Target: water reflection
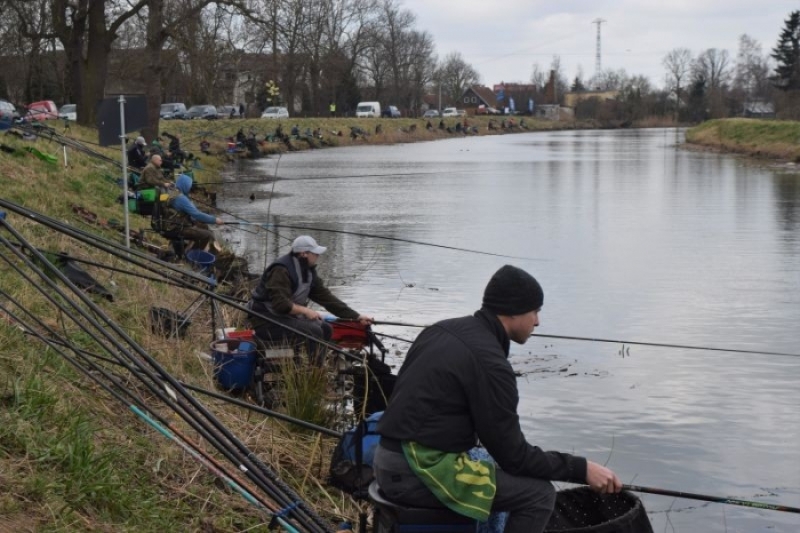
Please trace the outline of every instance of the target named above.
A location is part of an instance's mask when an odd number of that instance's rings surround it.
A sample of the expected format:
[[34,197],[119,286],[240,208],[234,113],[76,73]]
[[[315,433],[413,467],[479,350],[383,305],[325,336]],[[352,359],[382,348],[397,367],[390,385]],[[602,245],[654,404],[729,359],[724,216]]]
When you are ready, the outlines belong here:
[[[386,320],[423,324],[475,311],[489,275],[507,261],[530,270],[546,290],[541,333],[786,352],[800,352],[800,256],[797,237],[800,188],[796,177],[753,166],[727,156],[679,150],[680,131],[658,130],[556,132],[459,139],[409,145],[344,148],[282,156],[273,201],[266,200],[273,183],[231,185],[220,198],[221,206],[249,220],[414,240],[526,258],[510,259],[338,233],[308,231],[330,249],[322,262],[323,275],[347,303]],[[689,351],[535,339],[514,349],[512,362],[520,371],[521,419],[528,438],[547,448],[572,450],[613,466],[628,483],[800,506],[800,358]],[[799,532],[800,519],[794,515],[645,496],[656,531],[746,531]],[[274,232],[231,236],[257,266],[284,253],[299,230],[272,227]],[[249,174],[273,175],[274,159],[242,170]],[[390,341],[392,363],[399,364],[406,345],[401,341]],[[415,328],[379,328],[390,335],[413,339]]]

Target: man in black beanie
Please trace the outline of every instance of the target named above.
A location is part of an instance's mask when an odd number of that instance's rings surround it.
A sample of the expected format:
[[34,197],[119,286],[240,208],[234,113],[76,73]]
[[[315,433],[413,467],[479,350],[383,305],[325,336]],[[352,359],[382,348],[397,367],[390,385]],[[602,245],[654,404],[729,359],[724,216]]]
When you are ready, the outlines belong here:
[[[485,520],[490,512],[509,512],[505,533],[538,533],[544,530],[555,503],[555,491],[550,481],[568,481],[587,484],[599,493],[617,493],[622,487],[620,480],[610,469],[579,456],[541,449],[528,443],[521,430],[517,413],[518,393],[515,374],[508,360],[510,341],[524,345],[539,322],[539,313],[543,304],[543,290],[534,277],[517,267],[506,265],[497,271],[486,286],[481,309],[471,316],[445,320],[425,329],[417,338],[406,356],[387,408],[376,428],[382,439],[374,457],[374,472],[381,489],[388,499],[416,507],[444,507],[479,520]],[[468,452],[479,443],[494,461],[472,460]]]

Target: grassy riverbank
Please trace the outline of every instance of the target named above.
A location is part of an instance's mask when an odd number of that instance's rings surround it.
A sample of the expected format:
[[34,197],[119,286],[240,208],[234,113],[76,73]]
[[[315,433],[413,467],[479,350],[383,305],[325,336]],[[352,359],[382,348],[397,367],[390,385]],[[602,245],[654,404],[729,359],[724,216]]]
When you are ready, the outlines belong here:
[[[224,485],[183,450],[141,422],[131,412],[32,335],[21,330],[8,312],[25,318],[35,329],[96,353],[105,354],[65,314],[57,312],[33,286],[10,267],[22,264],[4,244],[0,246],[0,386],[0,532],[128,532],[201,531],[205,533],[243,531],[263,525],[266,516]],[[207,389],[214,389],[210,366],[199,354],[208,350],[212,327],[209,306],[203,305],[193,317],[186,339],[165,338],[151,333],[147,315],[151,306],[186,310],[198,295],[184,288],[136,277],[125,272],[154,275],[122,259],[48,229],[31,219],[6,211],[6,221],[41,251],[64,252],[120,270],[115,271],[84,264],[83,268],[112,293],[113,303],[98,297],[92,298],[116,323],[175,377]],[[91,224],[73,212],[73,204],[81,205],[106,220],[122,220],[121,205],[115,201],[121,190],[114,180],[120,173],[107,161],[67,148],[68,167],[64,167],[61,143],[41,138],[32,141],[0,133],[0,196],[5,200],[45,214],[89,233],[122,243],[118,229]],[[223,402],[199,397],[219,419],[334,527],[341,518],[356,519],[358,503],[323,484],[334,442]],[[195,172],[201,181],[217,181],[218,172],[227,164],[224,157],[203,157],[204,170]],[[155,400],[149,406],[194,440],[201,440],[191,429]],[[90,142],[97,139],[97,132],[72,125],[70,135]],[[237,310],[224,309],[226,326],[240,325],[243,317]],[[119,158],[119,148],[91,147],[109,158]],[[148,227],[147,219],[132,215],[132,228]],[[49,163],[29,151],[30,147],[56,159]],[[24,315],[21,309],[30,309],[43,325]],[[146,399],[153,397],[146,390],[137,390]],[[0,229],[4,237],[13,241],[8,231]],[[125,382],[136,389],[135,378]],[[148,236],[156,245],[164,242]]]
[[760,120],[756,119],[719,119],[705,122],[688,130],[686,134],[686,139],[689,144],[723,151],[794,162],[800,162],[800,122],[794,121]]

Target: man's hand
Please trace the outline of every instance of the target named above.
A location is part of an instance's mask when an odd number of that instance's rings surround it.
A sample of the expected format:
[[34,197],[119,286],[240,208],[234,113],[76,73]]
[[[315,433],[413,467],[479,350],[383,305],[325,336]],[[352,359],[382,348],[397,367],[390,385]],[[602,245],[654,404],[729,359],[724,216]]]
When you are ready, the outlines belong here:
[[301,312],[303,316],[310,320],[323,320],[323,319],[322,315],[318,312],[312,309],[308,308],[303,308],[305,309]]
[[366,315],[359,315],[357,319],[361,324],[365,326],[370,325],[374,323],[374,318]]
[[224,220],[221,218],[217,217],[215,223],[218,225],[222,225],[224,224]]
[[613,471],[597,463],[591,461],[587,461],[587,471],[586,482],[593,490],[601,494],[619,493],[622,489],[622,483]]

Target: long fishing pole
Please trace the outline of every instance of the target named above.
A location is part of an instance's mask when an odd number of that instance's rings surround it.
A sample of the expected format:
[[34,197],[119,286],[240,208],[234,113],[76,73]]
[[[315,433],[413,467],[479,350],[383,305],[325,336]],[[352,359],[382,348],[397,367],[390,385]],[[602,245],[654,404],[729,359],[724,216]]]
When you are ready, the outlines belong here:
[[[342,433],[332,429],[321,426],[252,404],[242,400],[184,382],[179,379],[179,383],[188,389],[208,396],[291,424],[336,438],[340,438]],[[0,310],[6,313],[20,325],[24,334],[34,336],[42,341],[69,348],[77,353],[117,366],[122,366],[119,361],[76,347],[65,340],[52,337],[46,337],[27,324],[8,309],[0,302]],[[30,311],[21,306],[18,302],[13,302],[31,319],[35,321],[38,326],[46,330],[49,335],[55,335],[55,331]],[[13,300],[10,294],[0,288],[0,296]]]
[[[620,344],[682,349],[686,349],[702,351],[712,351],[761,355],[768,355],[800,357],[800,354],[796,353],[752,350],[728,348],[713,347],[647,342],[587,337],[556,335],[552,335],[537,333],[533,333],[530,337],[535,337],[583,341]],[[383,325],[422,328],[430,327],[427,325],[421,325],[409,323],[392,321],[381,321],[377,320],[373,322],[377,325]]]
[[[157,413],[153,412],[149,415],[136,405],[144,405],[144,401],[128,388],[122,385],[120,379],[102,367],[83,357],[94,372],[99,373],[114,385],[114,389],[90,371],[74,358],[68,355],[55,344],[59,344],[69,348],[79,356],[85,355],[85,351],[63,342],[54,341],[36,332],[23,320],[0,304],[0,308],[21,325],[24,332],[40,339],[86,376],[94,381],[113,397],[128,407],[135,413],[160,432],[181,446],[213,473],[222,479],[249,502],[266,511],[274,519],[283,520],[276,512],[281,510],[259,497],[250,489],[246,488],[236,476],[229,472],[204,450]],[[15,302],[23,311],[50,331],[53,331],[32,314]],[[289,525],[281,523],[293,531],[298,531]],[[115,364],[119,363],[100,357],[102,359]]]
[[[281,492],[269,491],[268,485],[261,486],[275,499],[285,505],[296,503],[296,507],[292,512],[302,518],[301,510],[312,522],[321,525],[323,532],[327,526],[323,525],[322,519],[312,512],[281,480],[223,425],[195,399],[145,351],[137,344],[95,304],[54,267],[48,263],[44,257],[4,220],[0,219],[0,223],[42,263],[49,266],[51,273],[63,283],[68,286],[83,304],[90,308],[94,315],[104,320],[107,326],[101,326],[94,317],[72,302],[62,290],[29,259],[22,252],[11,246],[9,241],[0,233],[0,241],[4,244],[48,285],[51,291],[71,303],[80,316],[99,331],[124,355],[137,365],[139,361],[106,331],[106,327],[112,330],[129,345],[144,359],[151,368],[139,364],[139,369],[143,370],[154,383],[158,379],[154,371],[161,375],[168,383],[171,396],[177,401],[176,393],[180,394],[203,418],[196,418],[185,412],[181,403],[172,403],[161,388],[145,381],[147,386],[187,422],[200,432],[206,431],[204,437],[211,442],[215,442],[214,434],[221,435],[234,447],[233,449],[215,444],[218,450],[226,454],[231,461],[243,468],[254,481],[260,479],[280,488]],[[55,305],[59,305],[44,289],[38,290]],[[86,328],[81,326],[96,342],[103,345],[99,338]],[[7,263],[24,276],[17,266],[3,256]],[[235,448],[237,455],[230,455]],[[69,315],[71,319],[75,321],[75,316]]]
[[546,259],[534,258],[501,254],[445,245],[395,237],[391,237],[375,234],[323,228],[282,224],[251,222],[237,222],[240,224],[246,224],[264,227],[293,229],[298,230],[323,232],[341,234],[399,242],[452,250],[482,255],[532,261],[549,261]]
[[725,497],[706,495],[680,491],[676,491],[635,485],[623,485],[623,489],[636,492],[667,496],[695,500],[734,505],[767,510],[795,513],[800,513],[800,508],[768,503],[743,500]]

